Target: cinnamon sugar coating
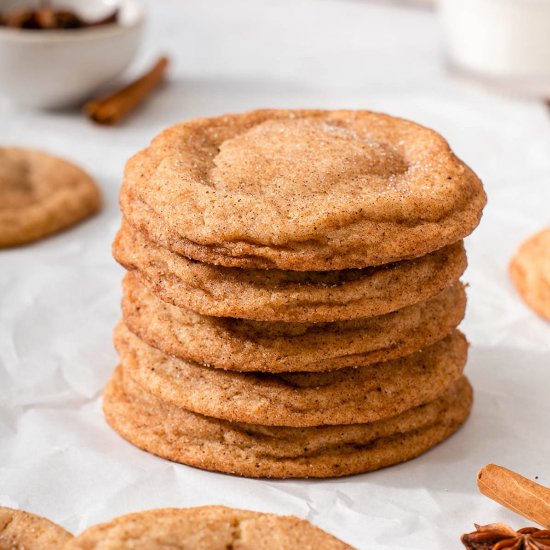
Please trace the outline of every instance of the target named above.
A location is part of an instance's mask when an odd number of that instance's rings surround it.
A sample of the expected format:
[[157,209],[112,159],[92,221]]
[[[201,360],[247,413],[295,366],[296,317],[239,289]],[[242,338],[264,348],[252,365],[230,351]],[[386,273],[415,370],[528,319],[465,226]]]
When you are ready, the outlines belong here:
[[123,282],[124,294],[122,305],[124,321],[129,330],[151,346],[169,355],[228,370],[274,372],[320,372],[355,366],[362,366],[401,357],[429,346],[442,339],[459,324],[464,316],[466,297],[463,285],[458,282],[428,300],[382,316],[330,323],[291,323],[259,321],[207,316],[164,302],[147,288],[134,273],[128,273]]
[[456,282],[466,268],[467,261],[462,241],[458,242],[420,258],[378,267],[325,272],[307,272],[230,268],[197,262],[163,248],[148,240],[124,222],[113,244],[114,257],[127,269],[133,271],[146,286],[164,301],[207,315],[250,319],[262,321],[319,322],[346,320],[382,315],[431,298]]
[[391,417],[436,398],[461,377],[467,359],[467,341],[460,332],[456,331],[432,346],[402,358],[367,366],[320,373],[244,373],[224,371],[168,356],[142,342],[122,324],[115,330],[115,343],[125,374],[161,400],[196,413],[227,420],[265,425],[301,427],[372,422]]
[[121,195],[123,213],[129,222],[155,242],[174,251],[201,261],[227,266],[317,271],[373,266],[418,257],[455,242],[470,234],[478,224],[486,198],[480,181],[470,169],[453,154],[445,140],[436,132],[405,120],[367,111],[266,110],[206,119],[195,119],[169,128],[156,137],[148,148],[134,156],[127,164]]
[[103,407],[108,422],[119,434],[137,447],[167,459],[203,469],[257,478],[320,478],[337,477],[372,471],[416,457],[442,441],[456,431],[469,415],[472,403],[472,390],[466,378],[462,378],[435,400],[391,418],[372,423],[304,428],[273,427],[224,421],[195,414],[160,400],[133,381],[119,367],[105,389]]

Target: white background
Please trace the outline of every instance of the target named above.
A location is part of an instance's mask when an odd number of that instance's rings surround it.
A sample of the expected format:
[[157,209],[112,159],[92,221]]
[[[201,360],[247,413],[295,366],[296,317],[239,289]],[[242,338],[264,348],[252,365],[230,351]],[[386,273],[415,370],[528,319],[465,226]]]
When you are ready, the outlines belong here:
[[[503,520],[519,528],[528,522],[477,494],[475,474],[483,464],[496,461],[550,486],[550,326],[522,305],[507,277],[507,263],[520,241],[550,222],[550,115],[544,104],[503,97],[452,79],[445,71],[439,46],[437,19],[431,12],[357,1],[301,0],[210,0],[206,1],[150,0],[146,39],[131,73],[140,71],[163,51],[173,58],[169,84],[138,114],[119,128],[99,128],[75,112],[53,113],[26,112],[0,102],[0,142],[42,148],[79,163],[97,178],[106,200],[102,214],[70,231],[30,246],[0,252],[0,503],[44,514],[74,532],[122,513],[154,507],[220,504],[303,516],[361,549],[373,548],[414,549],[461,548],[458,537],[474,524]],[[472,343],[468,372],[477,393],[473,414],[466,426],[447,442],[414,461],[371,474],[326,481],[256,481],[200,471],[150,456],[121,440],[105,423],[100,410],[100,392],[117,362],[110,336],[119,314],[121,268],[111,259],[110,244],[120,221],[116,198],[125,160],[165,126],[187,118],[255,108],[284,106],[369,108],[411,118],[443,132],[457,153],[483,178],[490,201],[479,229],[467,242],[470,265],[464,279],[470,283],[468,316],[462,327]]]

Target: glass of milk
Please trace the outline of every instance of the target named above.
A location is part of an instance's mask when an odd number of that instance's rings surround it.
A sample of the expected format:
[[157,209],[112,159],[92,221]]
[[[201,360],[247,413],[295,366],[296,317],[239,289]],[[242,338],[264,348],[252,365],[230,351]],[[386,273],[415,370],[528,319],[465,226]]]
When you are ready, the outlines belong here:
[[462,74],[490,84],[496,84],[510,91],[528,95],[550,98],[550,0],[438,0],[438,7],[443,29],[443,39],[448,62],[452,68]]

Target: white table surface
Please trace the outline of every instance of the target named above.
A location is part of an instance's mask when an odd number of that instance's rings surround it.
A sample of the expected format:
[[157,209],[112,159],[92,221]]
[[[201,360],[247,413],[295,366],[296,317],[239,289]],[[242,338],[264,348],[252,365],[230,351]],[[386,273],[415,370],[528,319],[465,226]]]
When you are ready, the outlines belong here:
[[[122,513],[154,507],[220,504],[303,516],[359,548],[423,549],[460,548],[458,536],[478,522],[506,521],[518,528],[528,523],[477,493],[475,475],[483,464],[496,461],[550,486],[550,327],[521,303],[507,277],[507,263],[518,243],[550,221],[550,117],[543,105],[499,96],[449,78],[440,61],[437,20],[429,11],[344,0],[201,1],[150,0],[146,41],[130,73],[144,68],[161,51],[173,57],[170,82],[141,112],[119,128],[99,128],[74,113],[32,113],[0,103],[0,142],[42,148],[79,163],[97,178],[106,200],[102,214],[68,232],[27,247],[0,252],[0,503],[46,515],[74,532]],[[443,132],[459,155],[483,178],[490,200],[480,227],[467,242],[470,264],[464,279],[470,283],[468,314],[463,326],[472,344],[467,371],[477,392],[471,420],[449,441],[414,461],[374,473],[330,481],[258,481],[205,472],[165,461],[137,450],[117,436],[105,423],[100,410],[100,392],[117,362],[111,342],[111,330],[119,317],[121,270],[111,258],[110,245],[120,219],[116,198],[125,160],[164,127],[185,118],[258,108],[283,106],[370,108],[413,119]]]

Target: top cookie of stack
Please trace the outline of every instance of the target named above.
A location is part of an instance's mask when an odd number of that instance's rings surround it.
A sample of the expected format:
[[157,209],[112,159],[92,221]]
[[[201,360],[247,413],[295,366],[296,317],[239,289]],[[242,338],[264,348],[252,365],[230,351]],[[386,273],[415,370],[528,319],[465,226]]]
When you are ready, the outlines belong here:
[[473,172],[452,154],[445,140],[435,132],[408,121],[365,111],[266,111],[209,119],[198,119],[170,128],[159,135],[147,149],[128,162],[122,194],[122,205],[125,218],[150,239],[172,251],[203,262],[231,267],[314,271],[337,270],[381,265],[422,256],[464,238],[478,225],[485,199],[480,182]]
[[[167,301],[209,315],[285,321],[329,321],[378,315],[424,300],[445,288],[463,272],[458,242],[477,226],[486,199],[480,182],[473,172],[453,155],[444,139],[436,133],[411,122],[376,113],[347,111],[265,111],[195,120],[164,130],[149,147],[129,160],[121,193],[122,211],[129,226],[124,227],[118,240],[119,260],[155,282],[157,292]],[[418,259],[403,263],[389,274],[386,265],[405,259]],[[349,270],[385,265],[383,269]],[[170,274],[169,280],[161,280],[160,273]],[[223,268],[238,267],[247,271]]]
[[186,122],[164,131],[128,162],[120,196],[124,220],[114,244],[114,257],[130,271],[124,282],[123,319],[114,337],[123,363],[105,393],[105,411],[110,424],[134,444],[165,457],[206,468],[255,476],[293,477],[341,475],[374,469],[415,456],[451,434],[466,419],[472,393],[462,373],[466,359],[466,341],[455,329],[464,315],[465,295],[459,279],[467,265],[462,240],[478,225],[486,199],[481,182],[437,133],[408,121],[366,111],[267,110]]

